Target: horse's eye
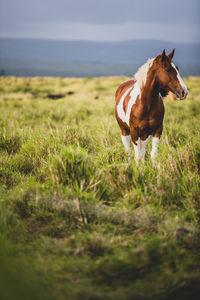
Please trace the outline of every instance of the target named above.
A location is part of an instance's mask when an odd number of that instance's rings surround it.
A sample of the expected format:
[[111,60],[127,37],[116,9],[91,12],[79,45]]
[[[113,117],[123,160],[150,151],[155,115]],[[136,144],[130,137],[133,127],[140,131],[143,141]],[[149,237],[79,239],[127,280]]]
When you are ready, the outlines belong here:
[[167,71],[165,72],[169,73],[171,69],[169,68],[165,70]]

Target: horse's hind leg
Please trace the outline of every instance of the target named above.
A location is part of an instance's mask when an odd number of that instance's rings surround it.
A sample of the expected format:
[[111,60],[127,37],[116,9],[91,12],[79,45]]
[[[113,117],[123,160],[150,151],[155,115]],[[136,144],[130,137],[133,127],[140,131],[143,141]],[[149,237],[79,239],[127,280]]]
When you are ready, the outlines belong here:
[[130,135],[130,131],[125,129],[121,128],[121,139],[127,153],[128,153],[129,157],[130,160],[130,143],[131,139]]
[[124,146],[126,151],[129,152],[130,152],[130,138],[131,140],[130,135],[124,135],[126,136],[121,135],[122,142]]

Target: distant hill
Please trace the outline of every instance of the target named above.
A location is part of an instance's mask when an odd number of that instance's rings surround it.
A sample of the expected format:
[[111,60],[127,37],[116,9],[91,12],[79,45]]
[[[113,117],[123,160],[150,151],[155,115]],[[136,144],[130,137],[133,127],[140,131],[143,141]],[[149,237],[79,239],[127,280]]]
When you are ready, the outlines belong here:
[[121,75],[132,75],[140,65],[144,63],[149,57],[154,57],[164,49],[170,51],[174,48],[176,48],[175,62],[180,66],[181,74],[185,76],[192,75],[200,75],[200,62],[199,58],[200,50],[200,44],[185,44],[161,41],[157,40],[135,40],[119,42],[102,42],[80,41],[47,40],[35,39],[26,39],[0,38],[0,70],[4,70],[6,75],[27,76],[73,76],[77,77],[82,76]]

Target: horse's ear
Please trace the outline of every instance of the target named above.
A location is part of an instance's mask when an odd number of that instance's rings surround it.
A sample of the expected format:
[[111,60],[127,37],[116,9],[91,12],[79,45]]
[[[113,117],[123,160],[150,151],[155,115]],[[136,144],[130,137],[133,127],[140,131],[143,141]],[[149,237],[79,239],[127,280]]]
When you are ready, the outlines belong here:
[[175,47],[169,54],[168,57],[170,57],[172,59],[174,55],[175,51]]
[[166,56],[165,49],[164,49],[161,56],[162,61],[164,61]]

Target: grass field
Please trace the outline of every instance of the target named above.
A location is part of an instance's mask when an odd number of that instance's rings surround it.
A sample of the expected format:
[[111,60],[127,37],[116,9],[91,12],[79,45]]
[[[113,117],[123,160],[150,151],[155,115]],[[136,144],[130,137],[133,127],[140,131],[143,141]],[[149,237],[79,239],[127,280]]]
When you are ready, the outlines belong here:
[[[54,299],[58,300],[75,299],[119,299],[199,299],[194,296],[200,293],[200,124],[200,77],[184,79],[191,92],[185,101],[165,101],[165,117],[164,130],[159,147],[158,161],[156,166],[152,166],[149,155],[150,143],[148,146],[145,166],[136,167],[134,160],[129,164],[121,141],[119,129],[114,116],[114,93],[119,84],[127,79],[122,77],[94,78],[26,78],[0,77],[0,84],[0,202],[0,299],[7,300]],[[63,94],[64,97],[56,100],[48,99],[47,94]]]

